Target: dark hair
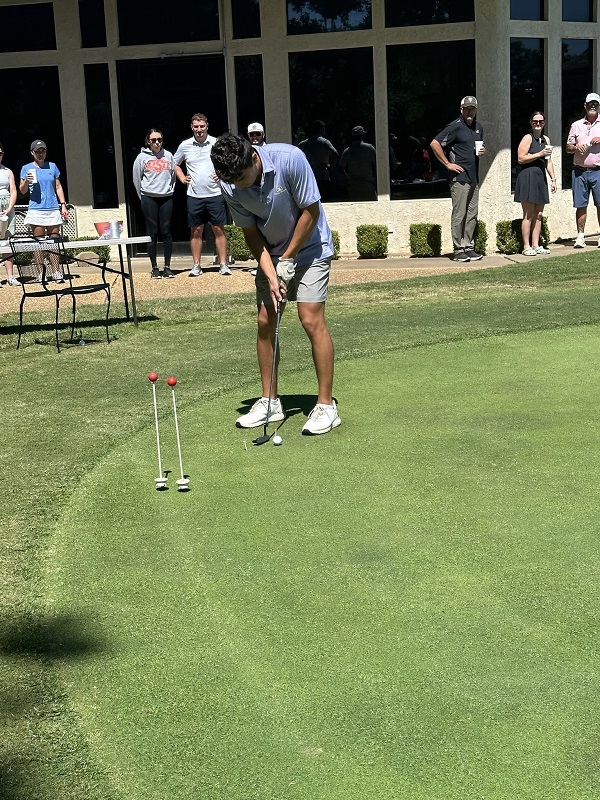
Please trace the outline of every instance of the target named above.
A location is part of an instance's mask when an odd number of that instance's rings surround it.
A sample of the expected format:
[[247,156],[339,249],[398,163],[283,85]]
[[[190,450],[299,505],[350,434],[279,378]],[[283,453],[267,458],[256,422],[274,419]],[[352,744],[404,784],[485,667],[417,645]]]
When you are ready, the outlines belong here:
[[201,113],[197,113],[192,116],[191,120],[192,124],[195,120],[208,122],[207,116]]
[[529,119],[529,123],[531,124],[534,116],[539,115],[543,117],[544,119],[544,124],[545,126],[546,119],[545,114],[541,111],[536,110],[532,112]]
[[145,142],[146,146],[149,146],[150,142],[149,143],[149,138],[152,133],[157,133],[161,134],[161,138],[163,134],[161,130],[156,128],[151,128],[146,132],[145,137]]
[[232,183],[247,169],[253,165],[253,155],[256,151],[247,139],[227,132],[217,139],[211,149],[211,159],[217,175],[224,181]]

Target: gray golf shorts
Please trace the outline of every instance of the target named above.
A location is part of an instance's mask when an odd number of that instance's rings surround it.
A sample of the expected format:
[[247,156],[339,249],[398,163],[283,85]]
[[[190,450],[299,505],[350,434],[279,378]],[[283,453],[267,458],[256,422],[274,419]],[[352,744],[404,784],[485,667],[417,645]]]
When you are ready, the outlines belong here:
[[[326,302],[331,265],[331,257],[324,259],[316,260],[307,266],[297,268],[293,279],[288,286],[287,299],[293,301],[311,303],[322,303]],[[272,305],[272,298],[270,294],[269,285],[260,267],[255,278],[257,304]],[[273,257],[274,265],[278,259]]]

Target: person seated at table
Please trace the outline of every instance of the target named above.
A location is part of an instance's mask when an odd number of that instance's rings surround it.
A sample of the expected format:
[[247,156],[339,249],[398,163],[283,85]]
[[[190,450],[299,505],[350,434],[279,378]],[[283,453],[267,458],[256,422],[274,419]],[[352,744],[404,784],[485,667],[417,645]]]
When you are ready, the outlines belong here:
[[[13,172],[2,163],[4,152],[4,147],[0,141],[0,239],[4,239],[9,235],[14,235],[14,228],[15,224],[14,219],[15,214],[14,209],[17,199],[17,194],[15,181]],[[13,276],[13,260],[11,256],[7,256],[4,260],[7,278],[7,284],[11,286],[20,286],[19,281]]]
[[[37,139],[31,143],[30,150],[34,160],[23,166],[20,173],[20,194],[30,193],[28,209],[24,221],[31,229],[32,235],[36,237],[59,235],[62,224],[68,220],[68,211],[64,193],[60,180],[60,171],[55,163],[46,161],[47,147],[44,141]],[[58,282],[63,280],[58,261],[52,265],[52,278]],[[34,256],[41,272],[41,252],[37,251]]]

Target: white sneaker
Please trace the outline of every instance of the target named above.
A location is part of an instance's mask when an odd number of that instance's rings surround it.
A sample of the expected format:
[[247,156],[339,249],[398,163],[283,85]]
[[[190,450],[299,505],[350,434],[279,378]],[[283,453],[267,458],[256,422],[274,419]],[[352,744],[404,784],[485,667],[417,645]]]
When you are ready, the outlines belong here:
[[551,250],[543,246],[539,246],[536,250],[536,254],[550,254]]
[[585,237],[584,233],[578,233],[575,241],[574,246],[576,248],[583,248],[586,246]]
[[221,263],[219,270],[219,274],[223,276],[229,276],[233,275],[231,270],[227,264],[223,263],[222,265]]
[[317,404],[310,414],[307,421],[302,429],[302,435],[317,435],[326,433],[337,427],[341,424],[341,420],[338,414],[336,405],[334,400],[332,407],[319,404]]
[[202,269],[200,264],[194,264],[188,275],[190,277],[197,277],[202,275]]
[[[242,428],[252,428],[264,425],[267,420],[268,402],[268,398],[263,397],[254,403],[249,412],[239,417],[236,421],[236,426]],[[277,422],[283,420],[285,416],[280,398],[272,399],[270,405],[269,422]]]
[[19,281],[13,276],[7,276],[7,285],[15,287],[20,287],[21,285]]

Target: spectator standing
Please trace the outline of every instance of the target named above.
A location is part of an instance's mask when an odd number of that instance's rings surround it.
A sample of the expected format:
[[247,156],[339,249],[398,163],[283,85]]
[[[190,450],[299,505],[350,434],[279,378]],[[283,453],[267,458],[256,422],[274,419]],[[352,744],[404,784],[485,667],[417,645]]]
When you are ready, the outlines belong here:
[[[179,181],[187,187],[188,224],[191,230],[190,243],[193,264],[188,277],[196,277],[202,275],[201,263],[202,239],[205,224],[209,221],[212,226],[218,258],[220,264],[219,271],[221,275],[232,275],[227,263],[227,245],[224,229],[227,219],[226,208],[210,157],[210,151],[216,139],[208,134],[208,121],[205,114],[194,114],[191,121],[192,137],[183,141],[179,146],[174,156],[176,174]],[[186,173],[180,167],[185,161]]]
[[[6,228],[3,234],[0,238],[4,239],[7,234],[11,236],[14,235],[14,218],[15,214],[14,209],[17,199],[17,191],[13,172],[2,163],[4,152],[4,148],[0,142],[0,212],[6,219]],[[12,286],[20,286],[19,281],[13,276],[13,262],[12,257],[5,257],[4,262],[7,279],[7,285]]]
[[175,183],[175,165],[173,155],[163,147],[163,135],[159,129],[151,128],[146,134],[144,146],[134,162],[133,171],[133,182],[139,198],[146,223],[146,234],[152,238],[147,249],[151,264],[151,277],[159,280],[162,276],[157,264],[157,242],[159,229],[163,239],[164,277],[173,279],[174,275],[170,268],[172,253],[172,235],[171,224],[173,209],[173,198]]
[[[585,113],[583,118],[574,122],[571,126],[567,139],[566,152],[574,155],[572,177],[573,206],[576,210],[576,218],[577,234],[574,247],[581,248],[586,247],[585,236],[585,229],[590,191],[597,210],[598,221],[600,225],[600,124],[599,119],[600,97],[597,93],[591,93],[586,96],[584,107]],[[600,247],[600,239],[597,246]]]
[[248,138],[252,144],[252,145],[256,147],[264,145],[266,142],[265,136],[265,132],[264,128],[261,123],[253,122],[248,126],[247,131]]
[[352,130],[352,144],[343,151],[340,161],[340,165],[346,176],[347,181],[348,199],[352,201],[358,201],[377,200],[376,179],[376,152],[373,146],[363,141],[366,131],[362,126],[355,126]]
[[331,173],[340,159],[339,153],[330,140],[325,137],[326,130],[325,123],[321,120],[315,120],[311,126],[312,134],[297,145],[304,153],[313,171],[322,199],[326,201],[332,199],[335,189],[331,179]]
[[548,137],[542,134],[546,119],[541,111],[534,111],[530,118],[531,132],[524,136],[518,147],[518,162],[521,168],[517,178],[513,200],[522,204],[523,213],[522,228],[522,235],[524,248],[523,255],[532,256],[549,253],[550,250],[540,245],[540,237],[544,205],[550,201],[546,176],[546,171],[550,175],[552,192],[556,191],[556,180],[551,159],[552,148]]
[[452,204],[451,229],[455,261],[464,262],[480,260],[483,256],[475,251],[474,238],[478,214],[479,186],[479,156],[486,152],[484,145],[479,145],[476,153],[476,142],[483,142],[483,128],[476,118],[478,105],[475,96],[465,96],[461,101],[459,117],[446,126],[431,142],[431,147],[436,157],[448,171]]
[[24,195],[29,192],[30,196],[28,210],[24,220],[25,224],[29,225],[34,236],[39,237],[46,235],[53,236],[58,235],[61,225],[68,220],[68,211],[63,189],[60,180],[60,172],[55,163],[46,161],[47,151],[47,145],[41,140],[37,139],[32,142],[30,149],[33,157],[33,161],[23,166],[20,173],[20,193]]
[[[270,144],[254,149],[246,139],[227,133],[218,139],[211,154],[215,169],[221,180],[221,188],[236,224],[242,228],[248,246],[260,266],[256,278],[258,318],[257,352],[262,386],[262,396],[247,413],[236,420],[238,427],[249,428],[265,425],[268,413],[274,350],[276,306],[285,298],[296,300],[299,319],[311,343],[318,384],[317,402],[302,430],[305,435],[326,434],[341,423],[332,394],[334,355],[332,340],[325,321],[325,306],[333,248],[331,233],[325,217],[314,175],[304,154],[296,147],[286,144]],[[269,419],[274,422],[284,419],[283,407],[277,392],[277,377],[274,373]]]

